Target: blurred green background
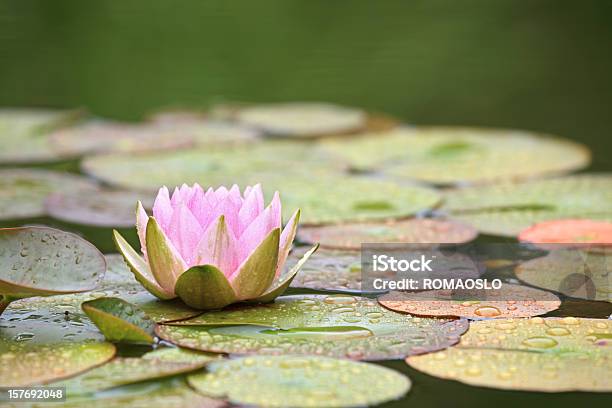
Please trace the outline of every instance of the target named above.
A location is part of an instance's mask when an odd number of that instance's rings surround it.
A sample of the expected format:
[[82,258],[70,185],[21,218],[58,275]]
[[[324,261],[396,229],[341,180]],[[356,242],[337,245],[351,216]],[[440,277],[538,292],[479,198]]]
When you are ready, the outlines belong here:
[[[160,107],[204,106],[225,101],[251,101],[324,100],[390,113],[410,123],[514,127],[554,133],[587,143],[594,152],[594,170],[612,170],[609,158],[612,147],[612,0],[399,0],[395,1],[267,0],[164,1],[0,0],[0,106],[85,107],[97,115],[133,121]],[[415,386],[407,398],[388,406],[478,406],[537,405],[574,406],[586,403],[602,406],[607,395],[578,393],[548,394],[512,392],[470,387],[420,374],[399,361],[385,364],[410,375]]]
[[137,1],[53,1],[1,0],[0,5],[0,107],[17,105],[62,107],[85,106],[98,115],[133,120],[160,106],[201,106],[225,100],[251,101],[326,100],[390,113],[412,123],[465,124],[524,128],[555,133],[585,142],[594,149],[597,170],[611,169],[605,162],[611,150],[612,118],[612,1],[525,0],[431,0],[365,1],[293,0]]

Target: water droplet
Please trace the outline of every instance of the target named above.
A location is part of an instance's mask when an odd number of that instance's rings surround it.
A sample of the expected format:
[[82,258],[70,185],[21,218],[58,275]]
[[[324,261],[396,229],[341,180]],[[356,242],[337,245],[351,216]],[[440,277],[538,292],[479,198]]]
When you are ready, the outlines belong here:
[[548,329],[547,328],[546,333],[552,336],[565,336],[571,334],[571,332],[567,329],[563,327],[552,327]]
[[501,315],[501,313],[499,309],[495,307],[491,306],[482,306],[477,308],[474,312],[477,315],[483,317],[493,317]]
[[539,336],[535,336],[537,337],[532,337],[527,339],[522,342],[522,344],[528,347],[537,348],[551,348],[557,345],[557,341],[551,338],[547,337]]

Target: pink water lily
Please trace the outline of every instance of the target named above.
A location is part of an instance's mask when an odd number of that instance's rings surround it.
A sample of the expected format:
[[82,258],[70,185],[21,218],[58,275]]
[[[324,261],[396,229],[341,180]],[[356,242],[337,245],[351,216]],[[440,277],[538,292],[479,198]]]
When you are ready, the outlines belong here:
[[295,211],[281,232],[281,203],[278,191],[274,195],[270,204],[265,208],[263,192],[260,185],[246,187],[242,193],[237,185],[205,190],[199,185],[188,186],[184,184],[170,195],[166,187],[160,188],[153,206],[152,217],[148,215],[139,201],[137,208],[137,219],[136,226],[142,249],[142,256],[136,252],[118,232],[114,231],[115,243],[138,280],[151,293],[161,299],[171,299],[178,296],[190,306],[202,309],[219,308],[235,302],[248,300],[271,301],[286,289],[299,268],[316,248],[311,249],[292,269],[285,273],[283,268],[296,233],[300,211]]

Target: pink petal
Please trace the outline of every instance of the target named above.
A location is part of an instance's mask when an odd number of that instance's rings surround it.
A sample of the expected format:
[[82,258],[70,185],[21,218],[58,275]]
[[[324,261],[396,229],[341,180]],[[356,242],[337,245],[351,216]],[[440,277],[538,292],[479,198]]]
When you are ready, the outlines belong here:
[[222,214],[209,227],[204,234],[196,249],[197,257],[197,264],[200,265],[210,264],[215,266],[223,272],[226,277],[228,276],[237,268],[238,262],[236,255],[236,242],[232,232],[226,227],[225,218]]
[[158,222],[162,228],[165,228],[169,223],[173,213],[173,209],[170,200],[168,188],[164,185],[159,191],[156,197],[152,210],[153,216]]
[[146,260],[146,228],[148,221],[149,217],[146,212],[140,200],[139,202],[138,200],[136,213],[137,217],[136,227],[141,247],[141,250]]
[[195,259],[195,250],[203,234],[203,230],[199,223],[185,204],[181,204],[175,211],[168,227],[165,231],[172,243],[177,249],[188,266],[193,266]]
[[244,201],[238,215],[240,226],[236,236],[241,236],[243,232],[263,210],[264,206],[264,200],[261,186],[258,184],[252,187],[248,186],[245,190],[245,196]]
[[276,192],[272,201],[268,207],[256,217],[254,221],[247,227],[239,239],[239,246],[240,254],[239,254],[241,261],[249,257],[252,252],[271,231],[276,228],[280,228],[281,224],[280,203],[278,192]]

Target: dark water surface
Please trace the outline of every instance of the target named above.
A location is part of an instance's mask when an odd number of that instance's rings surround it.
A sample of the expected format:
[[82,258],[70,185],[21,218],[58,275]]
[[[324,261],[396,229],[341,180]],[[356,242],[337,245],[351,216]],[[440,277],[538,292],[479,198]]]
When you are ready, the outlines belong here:
[[[0,0],[0,106],[85,107],[97,115],[133,121],[162,106],[203,106],[224,101],[325,100],[390,113],[409,123],[494,126],[530,129],[558,134],[588,144],[594,153],[593,171],[612,171],[612,1],[521,0],[341,1],[318,0],[208,1],[55,1]],[[469,386],[424,375],[398,361],[383,364],[409,375],[414,386],[406,398],[385,406],[446,406],[471,407],[540,406],[545,407],[610,406],[610,394],[576,393],[551,394],[503,391]],[[570,301],[557,314],[606,318],[610,311],[609,304]],[[113,250],[109,229],[78,227],[44,219],[34,220],[81,232],[106,252]],[[75,170],[75,162],[58,167]]]

